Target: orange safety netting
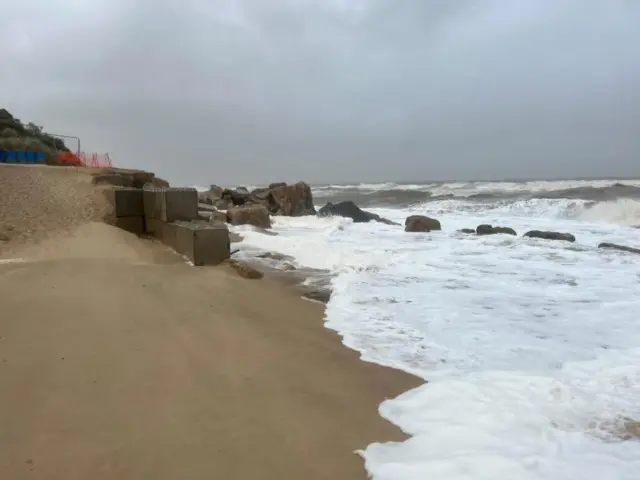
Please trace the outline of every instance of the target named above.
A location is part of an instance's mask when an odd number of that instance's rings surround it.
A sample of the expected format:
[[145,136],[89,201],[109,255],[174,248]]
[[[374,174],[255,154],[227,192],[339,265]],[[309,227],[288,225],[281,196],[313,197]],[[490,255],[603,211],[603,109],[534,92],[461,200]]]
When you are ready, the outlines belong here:
[[112,167],[112,163],[108,154],[99,154],[95,153],[87,154],[83,152],[74,153],[70,152],[58,152],[58,159],[61,164],[71,166],[94,167],[104,168],[105,167]]

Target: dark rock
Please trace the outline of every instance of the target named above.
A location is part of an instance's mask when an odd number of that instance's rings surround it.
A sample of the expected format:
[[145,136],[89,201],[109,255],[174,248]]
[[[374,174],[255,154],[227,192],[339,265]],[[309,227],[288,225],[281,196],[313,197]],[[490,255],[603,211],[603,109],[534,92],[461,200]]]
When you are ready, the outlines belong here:
[[266,252],[257,255],[258,258],[262,258],[271,259],[279,261],[289,260],[293,260],[293,257],[275,252]]
[[481,224],[476,229],[476,233],[479,235],[505,234],[516,236],[517,234],[513,228],[507,227],[495,227],[491,225],[485,224]]
[[598,244],[599,249],[600,248],[607,249],[611,249],[631,253],[640,254],[640,249],[617,244],[616,244],[605,242]]
[[421,215],[413,215],[406,218],[405,223],[405,232],[427,232],[441,230],[441,225],[439,221],[435,219]]
[[231,190],[229,189],[224,189],[222,193],[222,200],[226,199],[235,206],[239,206],[244,205],[249,202],[250,195],[246,188],[241,187],[238,189]]
[[332,294],[331,290],[327,288],[315,287],[308,287],[303,290],[302,296],[305,298],[323,303],[328,303],[330,299]]
[[235,260],[228,260],[227,262],[238,274],[240,276],[247,279],[260,279],[264,277],[263,273],[247,263]]
[[279,268],[285,271],[291,271],[296,270],[296,267],[293,265],[289,263],[284,263],[280,265]]
[[269,184],[268,190],[280,187],[285,187],[288,185],[284,182],[277,182]]
[[532,230],[524,234],[525,237],[545,239],[548,240],[558,240],[562,241],[575,242],[576,239],[575,236],[569,233],[565,233],[548,231],[544,231]]
[[319,210],[318,215],[322,217],[331,216],[339,216],[353,219],[353,223],[362,223],[374,221],[392,225],[398,225],[394,222],[383,218],[376,214],[362,210],[353,201],[345,201],[335,204],[329,202]]
[[244,224],[252,225],[256,227],[267,228],[271,228],[271,222],[267,208],[262,205],[251,205],[250,204],[230,208],[227,212],[228,221],[233,225],[246,225]]
[[460,229],[459,232],[467,234],[475,234],[476,232],[476,230],[475,229],[467,228],[462,228],[464,229]]

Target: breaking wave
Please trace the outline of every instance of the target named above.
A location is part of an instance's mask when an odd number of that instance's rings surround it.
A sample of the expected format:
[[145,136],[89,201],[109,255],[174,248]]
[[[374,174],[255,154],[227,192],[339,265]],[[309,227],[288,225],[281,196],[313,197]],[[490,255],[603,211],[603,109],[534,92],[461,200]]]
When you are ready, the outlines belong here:
[[622,183],[612,180],[600,180],[594,181],[579,180],[573,181],[500,182],[434,183],[422,184],[397,184],[389,183],[379,184],[337,185],[317,186],[313,188],[314,197],[318,202],[351,200],[361,206],[378,207],[403,207],[425,202],[448,200],[458,200],[490,203],[508,200],[514,201],[532,199],[567,199],[591,201],[613,201],[621,198],[640,199],[640,180],[629,180]]

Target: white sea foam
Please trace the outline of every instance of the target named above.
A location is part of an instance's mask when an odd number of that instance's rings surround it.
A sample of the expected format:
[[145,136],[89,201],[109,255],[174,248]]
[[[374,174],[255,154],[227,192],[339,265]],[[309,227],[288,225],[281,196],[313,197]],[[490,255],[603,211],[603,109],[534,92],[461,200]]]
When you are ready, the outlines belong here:
[[[640,441],[619,441],[612,426],[622,418],[640,419],[640,293],[639,257],[621,252],[598,250],[597,245],[605,240],[640,247],[637,230],[623,226],[630,214],[617,215],[619,208],[634,215],[635,204],[623,201],[595,205],[583,201],[538,199],[518,202],[487,204],[453,201],[433,202],[407,209],[373,209],[376,213],[401,223],[408,214],[422,213],[440,218],[444,231],[409,235],[400,227],[375,223],[355,224],[345,218],[274,218],[275,237],[242,227],[246,248],[261,248],[294,256],[299,265],[332,270],[334,292],[326,312],[326,325],[342,334],[345,344],[360,351],[363,359],[403,369],[430,382],[381,405],[381,414],[413,436],[403,443],[370,444],[363,453],[368,471],[378,480],[414,479],[481,480],[636,480],[640,471]],[[575,244],[501,235],[481,237],[458,234],[457,229],[482,223],[511,226],[521,233],[530,229],[566,231],[577,235]]]

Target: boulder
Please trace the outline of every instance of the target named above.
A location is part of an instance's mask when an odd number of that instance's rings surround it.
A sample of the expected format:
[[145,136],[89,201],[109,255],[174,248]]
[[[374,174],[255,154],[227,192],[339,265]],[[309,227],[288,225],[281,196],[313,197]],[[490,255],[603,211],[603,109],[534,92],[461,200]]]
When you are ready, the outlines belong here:
[[223,188],[219,186],[215,185],[211,184],[209,190],[207,193],[218,198],[222,196]]
[[575,236],[569,233],[554,232],[550,231],[545,231],[533,230],[525,233],[524,235],[525,237],[545,239],[548,240],[558,240],[562,241],[575,242],[576,239]]
[[329,202],[319,210],[318,215],[322,217],[331,216],[339,216],[353,219],[353,223],[363,223],[373,221],[381,222],[386,224],[397,225],[395,222],[383,218],[376,214],[362,210],[352,201],[344,201],[336,204]]
[[230,208],[227,212],[228,221],[233,225],[251,225],[262,228],[271,228],[271,223],[268,210],[264,205],[252,205],[248,205],[238,206]]
[[475,229],[467,228],[462,228],[464,229],[460,229],[459,232],[467,234],[475,234],[476,232],[476,230]]
[[270,188],[257,188],[250,192],[248,201],[251,203],[264,205],[268,209],[270,209],[270,204],[269,200]]
[[640,248],[635,248],[622,245],[605,242],[598,245],[599,248],[607,249],[611,249],[631,253],[640,254]]
[[304,182],[299,182],[293,185],[280,186],[269,190],[268,194],[265,199],[270,213],[276,215],[289,216],[298,217],[296,216],[315,215],[316,211],[313,202],[312,194],[309,185]]
[[228,218],[227,213],[215,210],[217,211],[211,211],[210,222],[214,223],[215,222],[221,222],[226,223],[228,222]]
[[227,189],[223,190],[221,198],[234,206],[239,206],[244,205],[249,202],[250,195],[248,191],[243,186],[238,189],[233,189],[235,190]]
[[268,188],[269,190],[272,189],[280,187],[285,187],[288,185],[284,182],[274,182],[276,183],[271,183]]
[[479,235],[506,234],[515,236],[517,234],[515,230],[509,227],[495,227],[491,225],[487,224],[483,224],[476,227],[476,233]]
[[205,192],[199,192],[198,196],[199,202],[211,205],[213,205],[222,197],[223,189],[220,187],[215,185],[211,185],[209,190]]
[[307,299],[326,304],[330,300],[332,292],[329,288],[315,287],[307,287],[302,289],[302,296]]
[[238,274],[240,276],[247,279],[260,279],[264,277],[264,274],[252,266],[245,262],[234,260],[229,260],[228,263]]
[[234,206],[234,205],[230,198],[221,198],[215,201],[214,200],[213,206],[218,210],[227,210],[232,207]]
[[256,255],[258,258],[262,258],[271,259],[279,261],[289,260],[293,260],[293,257],[283,254],[275,252],[267,252]]
[[436,219],[421,215],[413,215],[406,218],[405,223],[405,232],[429,232],[435,230],[441,230],[441,226],[440,222]]

